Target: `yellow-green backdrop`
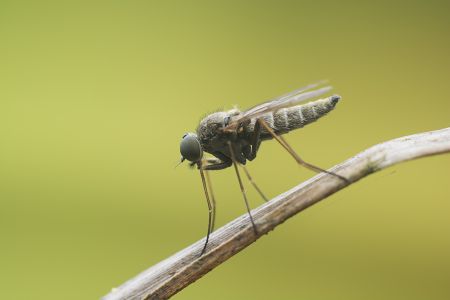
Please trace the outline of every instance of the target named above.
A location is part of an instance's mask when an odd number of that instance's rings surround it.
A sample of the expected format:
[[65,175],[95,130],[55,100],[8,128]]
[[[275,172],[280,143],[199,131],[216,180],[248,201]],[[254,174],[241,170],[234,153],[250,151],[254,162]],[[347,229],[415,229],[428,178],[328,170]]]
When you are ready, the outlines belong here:
[[[328,79],[343,98],[334,112],[318,122],[286,137],[306,160],[327,168],[378,142],[414,133],[450,126],[450,22],[448,1],[4,1],[0,1],[0,299],[98,299],[113,287],[204,236],[207,223],[207,210],[198,173],[184,166],[173,169],[179,158],[179,142],[183,133],[194,130],[202,115],[220,108],[247,107],[319,79]],[[367,178],[288,221],[279,228],[177,295],[176,299],[450,299],[450,156],[442,155],[396,166]],[[301,168],[274,142],[263,143],[259,157],[248,165],[255,178],[267,194],[273,197],[314,174]],[[218,226],[246,212],[232,168],[212,174],[218,205]],[[252,207],[262,204],[257,194],[249,188]]]

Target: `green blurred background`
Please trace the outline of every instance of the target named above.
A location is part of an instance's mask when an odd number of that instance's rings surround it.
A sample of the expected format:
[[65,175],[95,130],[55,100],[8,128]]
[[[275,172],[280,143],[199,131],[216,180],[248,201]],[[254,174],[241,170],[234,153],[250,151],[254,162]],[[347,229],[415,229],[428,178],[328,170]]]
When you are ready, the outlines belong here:
[[[173,169],[179,158],[179,142],[183,133],[194,130],[202,115],[220,108],[245,108],[320,79],[329,79],[343,99],[335,111],[320,121],[286,137],[306,160],[327,168],[372,145],[399,136],[447,127],[450,123],[450,25],[448,1],[160,1],[0,1],[0,267],[0,299],[97,299],[129,278],[204,236],[207,224],[207,211],[198,173],[184,166]],[[416,160],[384,170],[342,191],[292,219],[179,294],[174,299],[450,299],[450,155]],[[314,175],[299,167],[274,141],[263,144],[258,158],[248,166],[265,192],[272,197]],[[246,212],[232,168],[212,174],[218,205],[218,226]],[[251,188],[249,194],[253,208],[262,202]]]

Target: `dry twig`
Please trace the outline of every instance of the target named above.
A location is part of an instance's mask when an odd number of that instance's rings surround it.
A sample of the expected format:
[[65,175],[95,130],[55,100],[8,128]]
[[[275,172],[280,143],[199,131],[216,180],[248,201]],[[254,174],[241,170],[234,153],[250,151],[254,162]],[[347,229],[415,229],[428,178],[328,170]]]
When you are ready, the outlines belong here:
[[[256,237],[247,214],[241,216],[219,229],[211,235],[207,251],[203,256],[199,256],[204,243],[203,239],[175,254],[131,279],[105,296],[102,300],[145,299],[167,299],[255,241],[295,214],[316,203],[348,185],[336,177],[321,173],[251,211],[260,234]],[[416,158],[450,152],[450,128],[403,137],[376,145],[348,160],[329,170],[350,179],[352,183],[370,174],[395,164]]]

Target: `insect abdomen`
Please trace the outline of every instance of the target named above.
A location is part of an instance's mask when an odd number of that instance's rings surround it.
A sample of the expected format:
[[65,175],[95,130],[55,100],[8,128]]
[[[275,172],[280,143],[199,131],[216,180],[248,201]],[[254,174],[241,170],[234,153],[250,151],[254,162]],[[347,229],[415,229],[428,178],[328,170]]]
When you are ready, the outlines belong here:
[[308,124],[312,123],[332,110],[340,99],[340,96],[335,95],[324,99],[322,99],[302,105],[299,105],[278,110],[277,112],[273,113],[273,126],[271,126],[275,131],[275,132],[280,134],[288,132],[295,129],[301,128]]

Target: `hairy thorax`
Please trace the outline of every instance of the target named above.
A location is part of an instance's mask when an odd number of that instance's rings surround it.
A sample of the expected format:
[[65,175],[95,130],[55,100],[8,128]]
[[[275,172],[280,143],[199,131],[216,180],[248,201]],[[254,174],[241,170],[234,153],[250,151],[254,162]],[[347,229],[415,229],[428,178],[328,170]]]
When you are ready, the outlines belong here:
[[216,112],[209,115],[202,119],[197,129],[197,135],[203,150],[210,153],[227,147],[227,142],[229,138],[227,133],[224,133],[222,130],[231,119],[232,121],[232,117],[237,115],[241,112],[237,109],[231,109],[233,110]]

